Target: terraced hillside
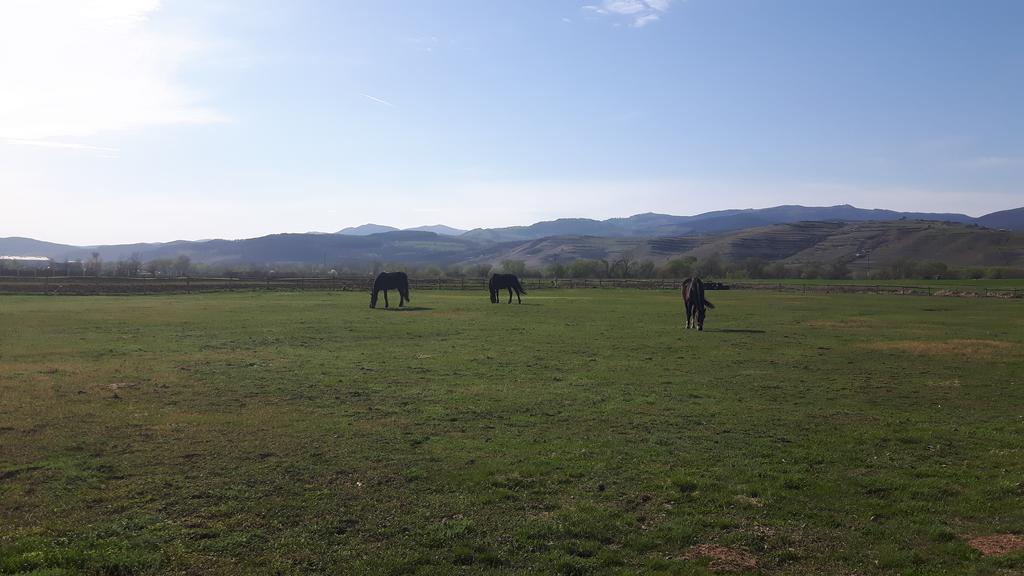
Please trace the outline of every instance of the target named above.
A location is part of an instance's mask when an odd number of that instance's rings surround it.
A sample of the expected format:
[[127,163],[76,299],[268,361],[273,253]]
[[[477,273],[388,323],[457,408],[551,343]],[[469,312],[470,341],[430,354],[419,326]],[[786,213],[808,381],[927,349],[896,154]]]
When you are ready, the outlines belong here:
[[676,258],[693,257],[700,259],[716,256],[728,261],[740,261],[751,258],[795,264],[815,262],[826,264],[842,259],[856,264],[862,260],[876,266],[904,260],[941,261],[953,266],[1024,266],[1024,233],[983,228],[975,225],[946,222],[906,220],[891,222],[803,222],[777,225],[714,235],[693,235],[643,239],[584,236],[554,237],[496,246],[467,261],[499,263],[505,259],[523,260],[530,266],[543,266],[556,262],[566,263],[579,258],[614,260],[623,257],[660,263]]

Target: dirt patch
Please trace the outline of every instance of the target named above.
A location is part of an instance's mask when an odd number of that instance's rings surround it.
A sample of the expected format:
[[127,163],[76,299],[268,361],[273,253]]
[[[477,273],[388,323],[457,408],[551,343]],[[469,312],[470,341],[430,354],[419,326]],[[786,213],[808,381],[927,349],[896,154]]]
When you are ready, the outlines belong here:
[[742,549],[714,544],[702,544],[690,548],[681,558],[689,561],[701,558],[710,558],[709,569],[715,572],[733,572],[754,569],[758,566],[755,556]]
[[734,498],[734,502],[740,505],[754,507],[763,507],[764,503],[761,498],[753,497],[745,495],[736,495]]
[[934,356],[950,356],[991,358],[1017,351],[1021,347],[1015,343],[992,340],[968,339],[955,339],[942,341],[903,341],[881,342],[867,344],[865,347],[876,350],[893,350],[917,355]]
[[943,289],[933,292],[933,295],[937,296],[960,297],[978,297],[981,295],[976,291],[954,289]]
[[998,534],[986,536],[964,536],[964,538],[971,547],[979,551],[986,556],[999,556],[1024,551],[1024,536],[1013,534]]

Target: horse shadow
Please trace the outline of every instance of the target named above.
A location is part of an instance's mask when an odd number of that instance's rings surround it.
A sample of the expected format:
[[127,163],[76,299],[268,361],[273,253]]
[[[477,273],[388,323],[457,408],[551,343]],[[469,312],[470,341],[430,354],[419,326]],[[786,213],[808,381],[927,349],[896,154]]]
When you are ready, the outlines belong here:
[[749,334],[763,334],[767,332],[765,330],[755,329],[744,329],[738,328],[734,329],[730,328],[719,328],[717,329],[709,328],[704,330],[707,332],[734,333]]
[[396,307],[386,308],[382,310],[389,312],[406,312],[427,311],[431,311],[434,309],[430,307],[416,306],[407,306],[403,307]]

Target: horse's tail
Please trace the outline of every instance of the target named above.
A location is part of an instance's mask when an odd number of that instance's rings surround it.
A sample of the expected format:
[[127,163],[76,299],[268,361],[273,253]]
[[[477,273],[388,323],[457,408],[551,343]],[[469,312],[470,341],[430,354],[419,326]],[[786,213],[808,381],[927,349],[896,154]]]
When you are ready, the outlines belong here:
[[401,295],[407,301],[411,302],[409,287],[409,283],[407,275],[403,274],[401,280],[400,287],[399,287]]
[[704,283],[698,278],[695,283],[697,288],[700,300],[706,308],[714,309],[715,307],[705,296],[705,290]]
[[526,294],[527,292],[520,282],[518,277],[513,277],[513,287],[517,293]]

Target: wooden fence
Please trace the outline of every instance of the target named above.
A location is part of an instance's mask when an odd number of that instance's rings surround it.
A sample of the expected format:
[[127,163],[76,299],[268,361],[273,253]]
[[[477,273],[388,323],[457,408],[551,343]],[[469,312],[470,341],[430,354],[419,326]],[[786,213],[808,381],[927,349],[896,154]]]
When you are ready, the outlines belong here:
[[[9,277],[0,277],[0,294],[95,295],[190,293],[256,290],[328,290],[369,292],[374,278],[367,276],[352,276],[301,278],[165,278],[75,277]],[[880,284],[836,284],[741,282],[726,282],[731,290],[768,290],[790,293],[871,293],[876,294],[1019,298],[1024,297],[1024,289],[991,289],[963,286],[900,286]],[[679,290],[681,279],[557,279],[523,278],[522,283],[527,290],[571,288],[623,288],[657,290]],[[487,278],[432,278],[414,277],[409,279],[412,290],[467,290],[486,291]]]

